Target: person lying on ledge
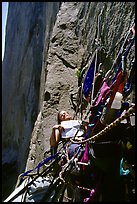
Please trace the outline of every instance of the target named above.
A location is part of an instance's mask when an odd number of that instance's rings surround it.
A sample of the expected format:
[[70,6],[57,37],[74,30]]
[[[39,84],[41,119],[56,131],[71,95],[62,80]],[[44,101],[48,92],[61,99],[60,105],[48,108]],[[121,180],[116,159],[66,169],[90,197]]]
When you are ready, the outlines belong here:
[[[83,122],[79,120],[73,120],[71,115],[66,111],[62,110],[57,114],[57,118],[58,124],[53,126],[51,135],[50,140],[50,147],[51,155],[53,155],[57,152],[58,144],[61,139],[69,140],[69,138],[75,137],[75,139],[81,140],[83,138],[84,134],[87,130],[88,124],[87,122]],[[81,124],[82,122],[82,126]]]

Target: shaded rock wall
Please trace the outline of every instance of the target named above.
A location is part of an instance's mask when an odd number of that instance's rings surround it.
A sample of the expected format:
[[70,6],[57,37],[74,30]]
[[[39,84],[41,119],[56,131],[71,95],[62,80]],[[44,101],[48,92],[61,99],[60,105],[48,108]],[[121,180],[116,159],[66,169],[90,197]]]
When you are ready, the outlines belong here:
[[43,98],[44,89],[43,81],[45,81],[43,62],[46,61],[46,57],[49,44],[49,41],[58,11],[60,6],[60,2],[9,2],[9,7],[7,20],[5,53],[2,68],[2,151],[3,173],[3,193],[8,189],[6,185],[13,186],[15,183],[17,175],[24,170],[29,150],[30,139],[34,124],[37,118]]

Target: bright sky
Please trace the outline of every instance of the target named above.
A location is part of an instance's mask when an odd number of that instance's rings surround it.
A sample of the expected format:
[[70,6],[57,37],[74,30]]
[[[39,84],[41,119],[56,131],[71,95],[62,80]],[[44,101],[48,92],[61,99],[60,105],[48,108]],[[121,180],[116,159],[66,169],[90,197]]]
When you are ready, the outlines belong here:
[[5,34],[6,22],[7,18],[8,6],[8,2],[2,2],[2,62],[3,60],[5,45]]

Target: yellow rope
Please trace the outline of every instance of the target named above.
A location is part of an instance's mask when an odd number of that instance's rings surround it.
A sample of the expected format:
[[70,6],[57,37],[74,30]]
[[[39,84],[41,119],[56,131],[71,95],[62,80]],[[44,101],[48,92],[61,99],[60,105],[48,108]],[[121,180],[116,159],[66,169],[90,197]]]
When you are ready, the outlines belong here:
[[125,114],[118,118],[114,121],[111,123],[106,127],[98,133],[93,136],[90,138],[86,139],[82,141],[75,141],[72,139],[70,139],[71,142],[76,144],[80,144],[90,141],[94,142],[96,139],[103,135],[114,127],[116,126],[122,121],[128,117],[134,112],[135,112],[135,106],[134,106],[130,108],[125,112]]

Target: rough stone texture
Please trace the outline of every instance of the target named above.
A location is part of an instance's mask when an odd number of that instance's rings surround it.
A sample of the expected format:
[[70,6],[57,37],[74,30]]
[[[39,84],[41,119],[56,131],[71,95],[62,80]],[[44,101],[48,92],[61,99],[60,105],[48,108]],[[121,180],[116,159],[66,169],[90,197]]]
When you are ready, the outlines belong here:
[[[70,94],[77,91],[77,85],[76,68],[81,67],[82,61],[86,61],[90,53],[94,51],[96,47],[95,44],[95,40],[97,37],[97,18],[102,10],[102,14],[100,17],[100,28],[99,36],[103,45],[108,53],[111,50],[121,37],[125,35],[134,19],[135,16],[134,3],[127,3],[121,2],[117,3],[109,2],[102,3],[98,2],[67,2],[63,3],[59,12],[57,18],[52,34],[48,52],[48,56],[46,70],[47,74],[45,86],[45,92],[48,96],[46,100],[43,102],[43,106],[41,110],[41,122],[38,123],[38,127],[39,131],[33,131],[32,141],[30,146],[30,152],[27,163],[26,169],[34,168],[44,157],[44,153],[49,147],[49,139],[53,125],[57,123],[56,116],[58,111],[64,109],[68,111],[73,115],[74,114],[72,105],[70,101]],[[118,53],[117,48],[107,60],[107,57],[104,66],[105,72],[110,69],[113,61]],[[134,47],[130,52],[134,57]],[[101,53],[102,60],[104,55]],[[38,139],[36,141],[33,137]],[[33,151],[31,151],[32,147]]]
[[[34,124],[37,118],[43,98],[45,77],[44,72],[43,62],[45,62],[50,38],[60,4],[60,2],[9,2],[9,6],[6,30],[6,38],[5,53],[2,68],[2,148],[3,176],[3,192],[7,191],[7,184],[14,185],[17,178],[15,179],[12,169],[16,172],[16,176],[24,171],[28,155],[30,140]],[[11,174],[13,175],[12,182],[11,180]],[[9,168],[12,173],[10,174]]]
[[[29,8],[32,9],[27,16],[27,8],[21,6],[22,3],[15,3],[22,8],[16,7],[9,9],[9,15],[7,29],[7,34],[9,30],[11,37],[7,36],[6,53],[3,64],[3,113],[2,117],[3,121],[3,152],[7,153],[7,148],[12,151],[15,151],[13,158],[17,158],[19,164],[23,167],[26,165],[26,170],[34,167],[44,158],[44,153],[49,147],[49,139],[51,132],[52,126],[57,123],[56,116],[58,111],[64,109],[74,114],[73,108],[70,99],[70,94],[78,90],[77,83],[76,68],[80,68],[87,60],[90,54],[96,50],[95,39],[99,36],[102,45],[106,50],[100,53],[100,59],[105,61],[102,68],[106,71],[109,70],[116,56],[121,45],[106,59],[107,53],[114,47],[121,37],[124,37],[135,17],[135,2],[62,2],[61,7],[58,13],[53,31],[52,30],[53,23],[56,16],[52,14],[55,6],[57,12],[59,7],[59,3],[48,2],[48,10],[45,2],[40,5],[42,10],[39,14],[36,3],[30,2]],[[12,32],[12,22],[17,14],[19,19],[15,28],[21,30]],[[35,21],[41,24],[37,28],[37,35],[31,35],[35,30]],[[99,35],[98,32],[98,26],[97,22],[99,13],[102,12],[100,18]],[[133,46],[130,53],[130,58],[135,54]],[[18,167],[19,172],[25,169]],[[28,157],[27,164],[24,158]],[[47,43],[50,37],[50,44]],[[30,141],[30,149],[28,147]],[[34,15],[36,11],[38,14]],[[46,19],[48,15],[48,21]],[[27,155],[29,150],[29,155]]]

